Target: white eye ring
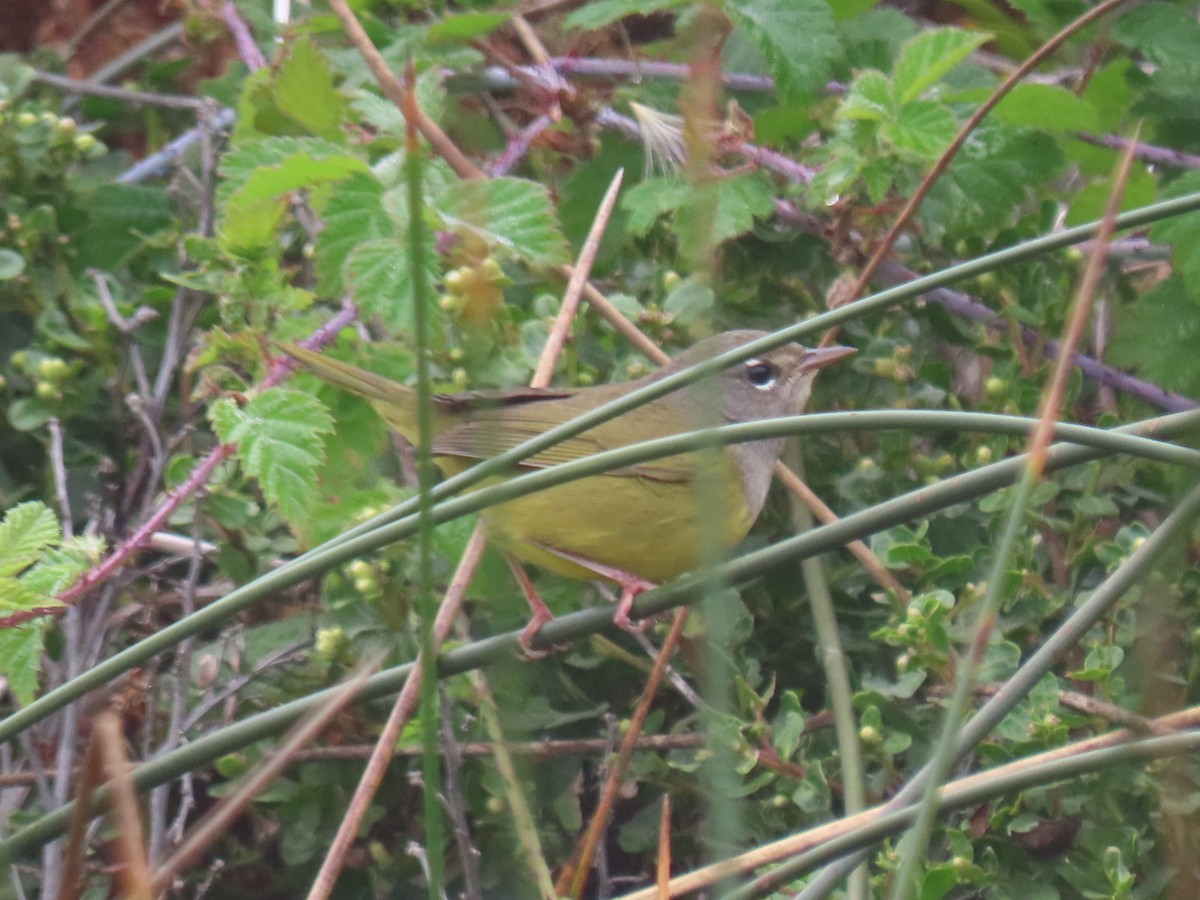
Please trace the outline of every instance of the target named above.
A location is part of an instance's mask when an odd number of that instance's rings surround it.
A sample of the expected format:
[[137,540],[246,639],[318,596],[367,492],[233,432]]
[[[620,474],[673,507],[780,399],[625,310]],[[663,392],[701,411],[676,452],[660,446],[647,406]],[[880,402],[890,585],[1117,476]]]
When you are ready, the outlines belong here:
[[777,370],[775,366],[757,358],[751,358],[744,363],[747,380],[758,390],[769,390],[775,385],[777,378]]

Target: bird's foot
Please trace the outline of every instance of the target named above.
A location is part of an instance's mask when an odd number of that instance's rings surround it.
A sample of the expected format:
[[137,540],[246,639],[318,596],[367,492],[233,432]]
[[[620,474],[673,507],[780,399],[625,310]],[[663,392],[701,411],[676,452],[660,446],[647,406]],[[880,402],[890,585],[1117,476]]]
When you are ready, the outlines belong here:
[[576,564],[615,584],[621,590],[613,616],[613,623],[624,630],[641,632],[645,630],[646,621],[634,623],[629,616],[634,601],[638,594],[659,587],[655,583],[620,569],[603,564],[579,555],[542,544],[536,544],[539,548]]
[[531,616],[529,621],[519,634],[517,640],[524,659],[531,661],[542,659],[561,648],[557,646],[544,650],[534,648],[532,643],[545,623],[553,620],[554,616],[537,592],[519,560],[508,553],[504,553],[504,557],[530,609]]

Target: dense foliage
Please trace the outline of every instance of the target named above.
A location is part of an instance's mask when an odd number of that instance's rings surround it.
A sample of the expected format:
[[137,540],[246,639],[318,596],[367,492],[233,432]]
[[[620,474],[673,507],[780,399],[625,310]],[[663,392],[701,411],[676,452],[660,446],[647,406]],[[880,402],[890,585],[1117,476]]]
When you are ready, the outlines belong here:
[[[515,6],[355,3],[357,17],[395,74],[415,66],[415,102],[483,174],[473,179],[425,141],[410,160],[403,116],[325,8],[276,27],[263,1],[239,0],[219,15],[191,10],[181,36],[109,95],[65,88],[46,68],[77,72],[61,44],[0,58],[0,509],[0,713],[8,715],[176,621],[203,623],[164,652],[105,676],[109,688],[0,739],[0,838],[11,838],[71,798],[95,713],[116,708],[129,755],[146,761],[340,681],[366,658],[395,667],[417,654],[418,542],[396,540],[285,582],[279,565],[414,497],[413,458],[361,399],[278,368],[278,345],[318,335],[330,355],[411,384],[417,367],[413,304],[423,296],[432,323],[427,357],[436,392],[527,384],[560,304],[564,277],[618,168],[626,179],[591,273],[609,302],[670,354],[724,328],[778,329],[819,315],[857,273],[962,124],[1014,67],[1088,6],[1039,0],[895,6],[857,0],[729,0],[717,5],[619,0],[541,6],[514,25]],[[1132,571],[1133,582],[952,774],[995,767],[1123,727],[1161,735],[1148,719],[1195,704],[1200,611],[1194,544],[1181,540],[1144,569],[1138,555],[1189,491],[1194,458],[1100,452],[1033,485],[998,583],[999,616],[980,618],[1018,488],[970,487],[920,507],[923,491],[1024,452],[1026,430],[978,431],[930,415],[903,428],[850,427],[803,434],[797,451],[807,483],[840,517],[900,505],[858,531],[900,590],[834,543],[802,575],[798,555],[710,593],[696,608],[643,732],[678,740],[633,756],[590,889],[604,896],[652,883],[663,795],[671,797],[670,862],[674,875],[844,815],[852,778],[872,805],[889,799],[937,749],[949,696],[976,639],[982,651],[971,702],[991,696],[1086,599]],[[1073,35],[976,126],[923,201],[873,284],[882,288],[1099,219],[1115,190],[1125,211],[1200,190],[1200,28],[1191,3],[1126,4]],[[451,895],[539,896],[537,869],[564,866],[594,807],[609,748],[628,726],[651,662],[631,635],[604,629],[540,660],[520,661],[508,649],[487,658],[490,696],[464,673],[441,681],[441,719],[415,718],[400,740],[407,752],[438,728],[449,830],[431,847],[416,754],[394,762],[369,810],[334,896],[419,896],[443,857]],[[997,793],[938,820],[914,890],[919,896],[1140,897],[1193,895],[1200,885],[1195,759],[1119,762],[1067,780]],[[859,353],[819,377],[810,410],[970,411],[1036,417],[1094,245],[1031,253],[924,296],[848,315],[836,339]],[[1200,213],[1180,213],[1114,239],[1079,351],[1096,362],[1071,372],[1061,418],[1104,429],[1190,408],[1199,392]],[[362,768],[362,756],[313,753],[291,763],[175,882],[178,896],[298,896],[313,881]],[[265,756],[261,734],[155,782],[142,807],[152,867]],[[631,380],[654,366],[585,301],[555,373],[560,386]],[[471,584],[463,642],[521,628],[528,612],[501,559],[489,550]],[[62,828],[24,844],[0,896],[53,895],[63,874]],[[828,582],[852,698],[836,710],[808,596]],[[103,896],[129,858],[106,819],[87,850],[87,896]],[[791,536],[805,522],[779,486],[738,556]],[[343,711],[317,742],[332,747],[370,743],[387,713],[377,702]],[[537,588],[556,614],[607,604],[595,586],[534,572]],[[434,531],[433,588],[444,590],[475,524],[469,516]],[[491,754],[462,756],[461,743],[495,740],[497,723],[507,742],[548,741],[540,754],[517,754],[515,782]],[[903,845],[895,837],[871,846],[868,892],[889,893]],[[184,133],[184,153],[147,174],[132,162]],[[190,618],[236,588],[250,598],[235,617]],[[419,169],[424,240],[414,248],[408,182]],[[846,767],[834,720],[858,737],[863,771]],[[1137,136],[1132,171],[1118,177],[1120,152]],[[530,808],[532,835],[513,811],[515,790]],[[133,88],[179,102],[145,103]]]

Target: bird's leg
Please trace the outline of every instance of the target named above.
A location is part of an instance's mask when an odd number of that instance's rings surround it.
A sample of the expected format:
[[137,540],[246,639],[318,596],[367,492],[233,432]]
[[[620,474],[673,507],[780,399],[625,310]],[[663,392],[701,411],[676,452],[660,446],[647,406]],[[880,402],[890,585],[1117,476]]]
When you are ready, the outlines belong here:
[[622,590],[613,615],[613,623],[626,631],[642,630],[645,625],[632,622],[629,617],[633,602],[638,594],[659,587],[655,583],[639,577],[623,570],[611,567],[579,555],[541,544],[536,544],[539,548],[572,562],[616,584]]
[[518,643],[525,655],[531,659],[538,659],[549,655],[547,651],[535,650],[532,646],[532,641],[544,624],[555,617],[537,592],[519,559],[504,551],[503,556],[529,607],[531,614],[531,618],[518,637]]

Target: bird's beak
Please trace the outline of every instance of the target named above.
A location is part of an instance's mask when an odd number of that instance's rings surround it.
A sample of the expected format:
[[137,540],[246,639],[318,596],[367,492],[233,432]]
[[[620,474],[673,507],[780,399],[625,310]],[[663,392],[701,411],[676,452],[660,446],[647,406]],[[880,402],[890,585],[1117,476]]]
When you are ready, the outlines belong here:
[[857,352],[855,348],[835,345],[827,347],[812,349],[806,349],[800,365],[800,372],[805,373],[817,370],[827,366],[845,357]]

